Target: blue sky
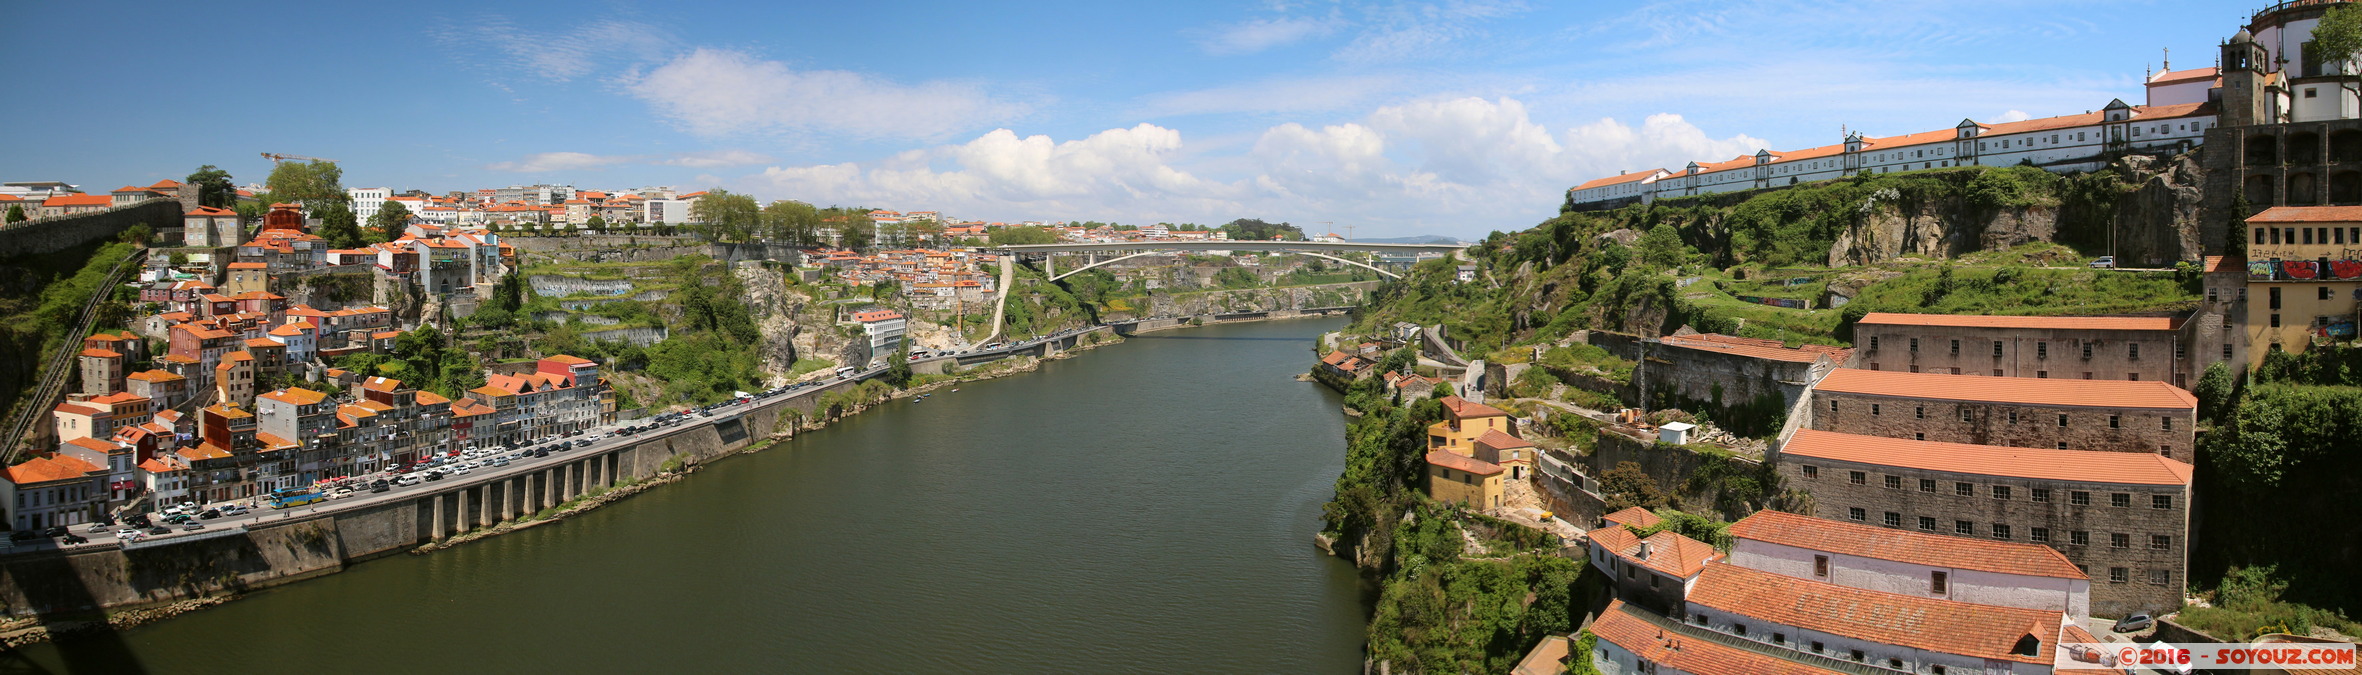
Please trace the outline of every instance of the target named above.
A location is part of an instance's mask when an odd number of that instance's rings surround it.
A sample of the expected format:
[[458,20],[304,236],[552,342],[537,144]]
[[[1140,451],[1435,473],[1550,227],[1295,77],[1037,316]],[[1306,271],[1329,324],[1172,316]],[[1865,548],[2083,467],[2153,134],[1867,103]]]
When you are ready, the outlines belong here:
[[5,180],[67,180],[94,191],[185,175],[201,163],[224,166],[242,183],[268,175],[262,151],[339,159],[349,185],[442,191],[551,181],[596,188],[719,186],[772,199],[942,212],[963,218],[1207,222],[1254,216],[1377,237],[1429,233],[1472,237],[1549,218],[1567,186],[1602,174],[1836,142],[1841,125],[1879,136],[1948,127],[1965,117],[1988,121],[2084,112],[2119,97],[2140,104],[2142,72],[2171,47],[2176,68],[2203,67],[2255,3],[2070,1],[1446,2],[1012,3],[759,2],[35,3],[13,7],[0,61],[16,66],[20,94],[0,115],[12,132],[0,164]]

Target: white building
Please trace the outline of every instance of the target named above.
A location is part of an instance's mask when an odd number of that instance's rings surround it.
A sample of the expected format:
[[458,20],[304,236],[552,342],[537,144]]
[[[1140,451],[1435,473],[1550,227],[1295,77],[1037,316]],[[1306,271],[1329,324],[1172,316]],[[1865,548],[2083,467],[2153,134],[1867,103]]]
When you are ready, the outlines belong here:
[[377,187],[375,188],[348,188],[347,192],[352,202],[352,208],[357,220],[365,223],[378,212],[386,200],[392,196],[391,188]]
[[870,310],[853,313],[852,318],[862,326],[867,342],[868,352],[873,359],[880,355],[894,354],[899,351],[906,331],[906,318],[898,312],[890,310]]
[[[1838,144],[1781,152],[1764,150],[1723,161],[1693,162],[1678,170],[1652,169],[1589,181],[1569,190],[1568,202],[1579,208],[1608,208],[1653,200],[1789,186],[1862,174],[1975,166],[2013,166],[2023,163],[2059,172],[2096,170],[2105,166],[2109,155],[2125,152],[2182,152],[2202,144],[2204,131],[2216,125],[2215,108],[2203,102],[2135,107],[2115,99],[2096,112],[2011,122],[1984,123],[1966,119],[1949,129],[1886,137],[1850,133]],[[2178,90],[2168,90],[2167,97],[2179,96]]]
[[1878,527],[1765,510],[1756,513],[1728,527],[1733,541],[1729,555],[1730,564],[1796,578],[1855,588],[1952,600],[1966,603],[2058,611],[2077,619],[2089,617],[2090,583],[2086,574],[2057,550],[2038,544],[1981,540]]
[[641,222],[652,225],[656,224],[679,225],[690,222],[690,214],[693,200],[651,198],[646,200]]

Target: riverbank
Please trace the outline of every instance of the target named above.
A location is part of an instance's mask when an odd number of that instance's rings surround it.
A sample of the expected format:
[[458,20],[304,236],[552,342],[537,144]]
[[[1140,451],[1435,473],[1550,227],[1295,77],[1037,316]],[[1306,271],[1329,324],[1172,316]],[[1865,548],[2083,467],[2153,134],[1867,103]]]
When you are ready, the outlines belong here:
[[[631,458],[552,477],[471,489],[454,500],[436,498],[388,518],[330,516],[302,521],[320,523],[307,540],[318,550],[298,561],[270,555],[281,546],[252,543],[280,523],[229,537],[237,542],[224,557],[219,545],[190,550],[168,565],[185,570],[180,579],[162,582],[89,572],[101,568],[130,569],[156,565],[132,560],[152,560],[175,545],[128,556],[116,549],[46,554],[49,559],[81,558],[46,572],[32,572],[22,559],[0,583],[0,602],[29,615],[0,623],[0,645],[11,648],[44,641],[61,632],[122,630],[220,604],[267,588],[344,571],[349,565],[393,553],[420,555],[437,553],[574,518],[679,481],[718,458],[758,452],[849,419],[891,400],[907,400],[964,384],[1040,370],[1043,359],[1021,355],[947,375],[924,376],[924,381],[877,398],[848,401],[832,415],[811,398],[856,395],[854,389],[812,396],[805,409],[772,405],[727,420],[716,418],[695,427],[664,431],[644,444],[658,446]],[[86,586],[119,586],[106,589],[79,589],[64,599],[83,598],[103,609],[39,608],[31,591],[16,587],[24,580],[43,573],[76,577]],[[1066,359],[1124,340],[1110,331],[1100,331],[1052,353],[1050,360]],[[355,545],[347,539],[380,535],[395,529],[394,538],[423,537],[424,543],[388,550],[376,545]],[[755,434],[745,442],[727,441],[712,426],[726,421]],[[219,556],[248,563],[241,566],[204,565],[200,560]],[[681,439],[673,436],[684,431],[715,438]],[[599,450],[601,460],[628,450]],[[448,524],[448,531],[426,532]]]

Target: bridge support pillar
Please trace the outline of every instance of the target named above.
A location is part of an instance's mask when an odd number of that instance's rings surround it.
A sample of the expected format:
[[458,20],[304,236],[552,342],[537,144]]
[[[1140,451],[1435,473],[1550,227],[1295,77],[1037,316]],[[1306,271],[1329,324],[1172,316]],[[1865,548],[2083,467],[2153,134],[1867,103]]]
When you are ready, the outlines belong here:
[[432,540],[439,541],[447,537],[445,505],[445,499],[443,495],[430,496],[430,536]]
[[1057,276],[1054,263],[1055,253],[1046,253],[1043,260],[1043,264],[1046,277],[1055,279]]

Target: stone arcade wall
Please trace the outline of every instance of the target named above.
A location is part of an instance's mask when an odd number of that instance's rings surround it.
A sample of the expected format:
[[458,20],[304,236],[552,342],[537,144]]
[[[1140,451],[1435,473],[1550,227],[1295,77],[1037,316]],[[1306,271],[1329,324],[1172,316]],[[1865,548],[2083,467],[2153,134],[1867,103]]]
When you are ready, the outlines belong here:
[[0,227],[0,259],[21,256],[53,253],[96,240],[111,237],[142,222],[159,232],[168,227],[179,227],[183,219],[179,202],[165,199],[152,199],[146,201],[96,212],[48,218],[38,218]]

